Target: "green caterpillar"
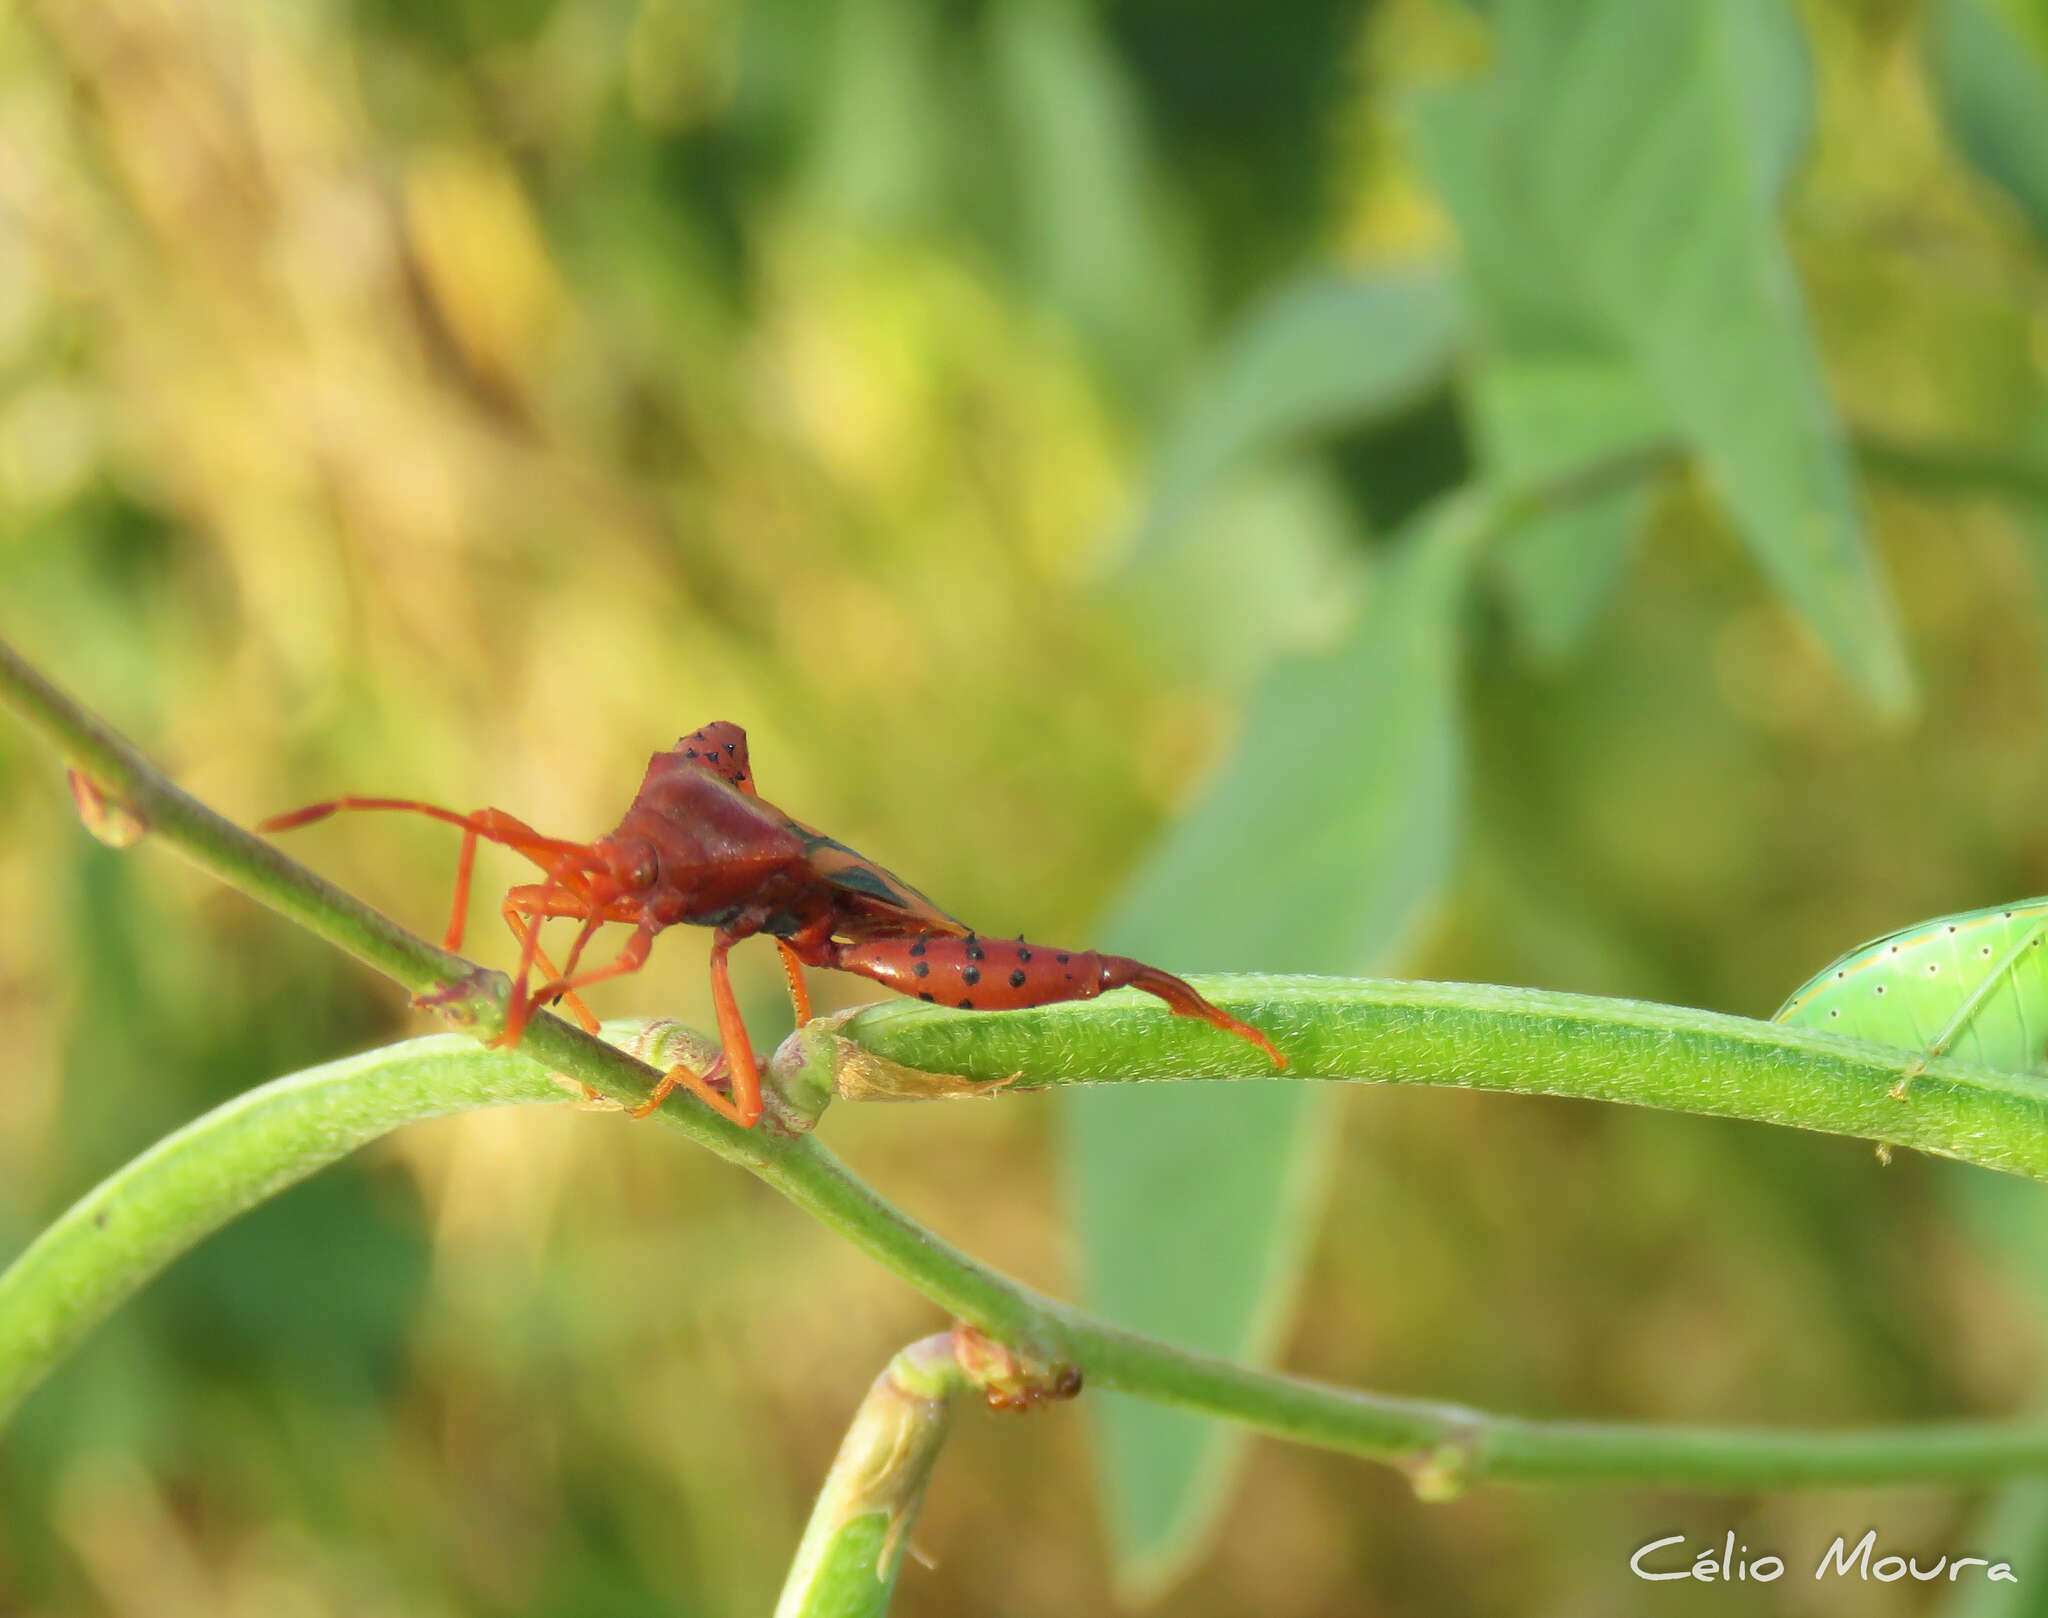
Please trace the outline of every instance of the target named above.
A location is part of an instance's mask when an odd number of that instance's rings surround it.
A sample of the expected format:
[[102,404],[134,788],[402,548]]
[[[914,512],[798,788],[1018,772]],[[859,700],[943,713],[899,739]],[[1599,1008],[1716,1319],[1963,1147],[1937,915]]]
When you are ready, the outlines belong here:
[[1907,1077],[1945,1053],[1978,1065],[2010,1071],[2048,1073],[2048,896],[1935,918],[1880,937],[1845,954],[1798,989],[1775,1014],[1776,1022],[1852,1036],[1920,1052]]

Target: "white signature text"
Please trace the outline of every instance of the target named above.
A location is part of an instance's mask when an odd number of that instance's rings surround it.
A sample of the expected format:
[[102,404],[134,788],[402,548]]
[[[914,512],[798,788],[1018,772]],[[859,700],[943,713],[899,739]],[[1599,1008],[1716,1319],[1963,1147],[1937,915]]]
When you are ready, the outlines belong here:
[[[1922,1557],[1881,1552],[1874,1527],[1851,1546],[1845,1536],[1837,1536],[1813,1569],[1814,1579],[1850,1577],[1889,1583],[1908,1578],[1923,1582],[1954,1582],[1967,1571],[1975,1578],[2001,1582],[2020,1582],[2008,1562],[1973,1555]],[[1630,1571],[1645,1581],[1694,1580],[1702,1582],[1772,1582],[1785,1575],[1786,1561],[1776,1553],[1752,1554],[1747,1546],[1738,1547],[1732,1528],[1720,1546],[1704,1546],[1687,1562],[1686,1535],[1666,1536],[1639,1547],[1629,1559]]]

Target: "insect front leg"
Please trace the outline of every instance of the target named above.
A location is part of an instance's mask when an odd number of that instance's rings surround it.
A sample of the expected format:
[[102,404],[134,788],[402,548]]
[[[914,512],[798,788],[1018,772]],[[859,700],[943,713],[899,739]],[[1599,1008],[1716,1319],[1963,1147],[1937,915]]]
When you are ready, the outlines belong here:
[[[645,960],[653,934],[636,902],[620,899],[593,914],[589,899],[548,883],[518,886],[509,891],[500,911],[522,946],[504,1030],[493,1043],[503,1048],[515,1047],[533,1010],[558,998],[569,997],[588,1031],[598,1032],[596,1020],[573,991],[605,978],[636,970]],[[604,921],[636,922],[647,935],[633,959],[637,932],[614,961],[604,968],[566,978],[558,975],[539,945],[539,923],[547,918],[567,916],[584,921],[586,931]],[[537,963],[550,975],[538,991],[529,992],[531,969]]]
[[[537,934],[539,922],[526,920],[508,898],[501,914],[519,945],[523,955],[528,948],[530,935]],[[600,1023],[579,996],[572,991],[562,997],[584,1030],[594,1035],[600,1033]],[[540,945],[536,935],[530,940],[534,960],[550,980],[563,975]]]
[[[644,967],[654,936],[659,929],[652,921],[642,920],[616,957],[606,965],[586,970],[568,977],[551,978],[525,998],[529,1015],[532,1008],[574,995],[576,991],[612,977],[630,974]],[[506,1044],[516,1043],[516,1039],[506,1038],[502,1042]]]

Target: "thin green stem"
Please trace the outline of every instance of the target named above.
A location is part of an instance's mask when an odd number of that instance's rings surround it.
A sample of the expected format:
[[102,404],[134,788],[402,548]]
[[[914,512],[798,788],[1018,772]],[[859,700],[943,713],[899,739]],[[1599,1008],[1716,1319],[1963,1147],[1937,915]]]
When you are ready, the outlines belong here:
[[[1800,1127],[1923,1150],[2048,1181],[2048,1081],[1940,1060],[1927,1063],[1901,1100],[1891,1092],[1914,1058],[1891,1047],[1705,1011],[1647,1003],[1486,985],[1298,977],[1233,976],[1192,980],[1226,1010],[1266,1030],[1290,1058],[1287,1078],[1444,1085],[1612,1101]],[[1257,1050],[1197,1022],[1165,1015],[1137,994],[1000,1013],[966,1013],[904,1000],[867,1007],[806,1047],[810,1063],[842,1096],[983,1094],[992,1083],[1015,1089],[1154,1079],[1273,1077]]]
[[2048,505],[2048,459],[2026,452],[1962,443],[1921,443],[1862,428],[1854,434],[1853,445],[1859,465],[1869,475],[1934,493],[1993,494],[2036,507]]
[[161,1141],[89,1192],[37,1238],[0,1277],[0,1420],[5,1416],[92,1327],[175,1258],[227,1221],[348,1153],[404,1124],[473,1108],[565,1099],[543,1068],[512,1058],[480,1063],[475,1041],[443,1034],[333,1063],[247,1091]]
[[[487,1036],[500,1028],[510,987],[506,977],[430,944],[183,792],[119,733],[51,683],[13,647],[0,641],[0,700],[35,728],[121,812],[190,862],[362,960],[420,997],[436,996],[448,1021]],[[554,1070],[575,1069],[587,1084],[614,1099],[638,1103],[656,1079],[649,1067],[547,1013],[536,1013],[523,1034],[521,1052]],[[759,1155],[758,1141],[701,1107],[679,1112],[684,1130],[733,1161],[751,1165]]]
[[[1318,1446],[1398,1463],[1427,1491],[1442,1494],[1470,1482],[1649,1484],[1740,1490],[1793,1486],[1972,1481],[2048,1469],[2048,1426],[1962,1423],[1847,1433],[1529,1421],[1452,1404],[1351,1391],[1178,1349],[1090,1318],[983,1266],[873,1193],[810,1135],[776,1136],[756,1172],[953,1314],[1044,1362],[1079,1366],[1090,1386],[1116,1388]],[[267,1084],[226,1104],[154,1147],[78,1202],[0,1276],[0,1415],[10,1410],[84,1333],[168,1262],[232,1216],[390,1129],[467,1108],[537,1102],[562,1095],[544,1068],[520,1054],[489,1051],[445,1034],[416,1040]],[[622,1042],[645,1039],[641,1025],[620,1025],[609,1031]],[[673,1128],[687,1128],[688,1114],[677,1108],[658,1115]]]
[[435,992],[463,982],[476,970],[467,962],[424,941],[238,827],[178,788],[118,733],[50,683],[12,647],[0,641],[0,699],[46,737],[99,791],[191,862],[345,950],[417,993]]
[[[1078,1365],[1093,1385],[1120,1388],[1305,1442],[1401,1462],[1432,1492],[1480,1478],[1534,1482],[1642,1482],[1724,1488],[1974,1480],[2048,1468],[2048,1428],[1978,1423],[1844,1435],[1529,1422],[1451,1405],[1350,1392],[1182,1351],[1089,1319],[980,1265],[876,1195],[807,1134],[771,1122],[744,1132],[679,1097],[660,1118],[765,1179],[949,1310],[1032,1360]],[[1668,1007],[1468,986],[1363,984],[1329,979],[1213,980],[1217,1000],[1269,1028],[1293,1060],[1292,1076],[1473,1085],[1637,1102],[1862,1134],[2048,1178],[2042,1090],[2033,1080],[1934,1063],[1901,1103],[1883,1094],[1901,1069],[1898,1051]],[[0,1410],[10,1408],[79,1335],[165,1262],[237,1212],[389,1127],[463,1108],[544,1098],[556,1072],[623,1101],[643,1098],[657,1074],[627,1053],[550,1017],[535,1018],[515,1054],[444,1038],[415,1042],[264,1087],[209,1115],[130,1165],[51,1228],[0,1279]],[[945,1014],[907,1002],[863,1013],[844,1026],[858,1044],[814,1023],[771,1064],[783,1090],[813,1105],[828,1092],[875,1094],[915,1081],[894,1093],[938,1094],[1129,1077],[1271,1076],[1252,1047],[1123,995],[1105,1003],[990,1015]],[[371,962],[417,993],[484,983],[486,974],[398,928],[181,793],[117,736],[0,646],[0,696],[51,738],[115,806],[208,870]],[[658,1050],[664,1037],[636,1030],[635,1047]]]
[[851,1423],[816,1502],[775,1611],[775,1618],[882,1618],[889,1608],[897,1577],[932,1470],[945,1441],[955,1408],[970,1385],[954,1354],[952,1333],[941,1333],[905,1347],[874,1382]]

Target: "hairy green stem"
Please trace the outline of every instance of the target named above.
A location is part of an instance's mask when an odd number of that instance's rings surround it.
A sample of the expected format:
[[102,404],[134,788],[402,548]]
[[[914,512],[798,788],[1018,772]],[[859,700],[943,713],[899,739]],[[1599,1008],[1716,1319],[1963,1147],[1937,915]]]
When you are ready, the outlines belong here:
[[238,827],[178,788],[117,732],[52,685],[12,647],[0,641],[0,698],[46,737],[113,804],[184,857],[418,993],[434,992],[463,981],[475,969],[459,957],[434,947]]
[[[49,740],[122,820],[142,829],[205,871],[364,961],[419,997],[434,996],[451,1022],[487,1036],[501,1026],[509,989],[508,979],[427,942],[183,792],[115,730],[51,683],[12,646],[0,641],[0,699]],[[656,1077],[646,1065],[546,1013],[536,1013],[522,1034],[521,1053],[555,1070],[575,1069],[583,1082],[614,1099],[635,1103],[645,1098]],[[678,1126],[732,1160],[752,1165],[761,1150],[753,1136],[700,1107],[678,1110]]]
[[[772,1122],[744,1132],[679,1097],[661,1120],[758,1174],[959,1317],[1032,1359],[1079,1366],[1093,1385],[1119,1388],[1314,1444],[1397,1461],[1433,1494],[1476,1481],[1644,1483],[1746,1489],[1791,1485],[1957,1481],[2048,1469],[2048,1427],[1975,1423],[1848,1434],[1530,1422],[1445,1404],[1346,1391],[1182,1351],[1090,1319],[983,1267],[876,1195],[807,1134]],[[1376,984],[1324,979],[1211,980],[1217,1000],[1268,1028],[1292,1058],[1291,1076],[1477,1085],[1639,1102],[1866,1135],[2048,1178],[2043,1088],[2032,1080],[1936,1062],[1900,1102],[1886,1094],[1902,1068],[1898,1051],[1674,1008],[1471,986]],[[443,1035],[272,1083],[217,1110],[138,1159],[62,1218],[0,1278],[0,1411],[11,1407],[80,1335],[173,1256],[241,1210],[392,1126],[465,1108],[550,1097],[556,1072],[623,1101],[642,1098],[657,1074],[627,1052],[544,1015],[530,1024],[518,1052],[491,1052]],[[1130,997],[992,1016],[946,1013],[907,1002],[805,1030],[778,1054],[772,1073],[808,1117],[827,1094],[947,1094],[1132,1077],[1272,1076],[1251,1046]],[[472,986],[483,1025],[504,983],[414,937],[178,791],[121,739],[0,646],[0,695],[54,741],[128,823],[142,823],[193,861],[382,969],[418,994]],[[636,1027],[631,1042],[654,1053],[676,1036]]]
[[[1928,1151],[2048,1181],[2048,1081],[1944,1060],[1929,1062],[1900,1098],[1892,1093],[1914,1058],[1893,1047],[1694,1009],[1488,985],[1295,977],[1234,976],[1192,980],[1228,1011],[1265,1029],[1291,1059],[1286,1078],[1446,1085],[1604,1100],[1801,1127]],[[1255,1050],[1198,1022],[1163,1015],[1137,994],[1001,1013],[964,1013],[904,1000],[867,1007],[806,1045],[807,1059],[842,1096],[983,1093],[994,1083],[1013,1089],[1131,1080],[1272,1077]]]
[[[1789,1486],[1969,1481],[2048,1469],[2048,1426],[1962,1423],[1846,1433],[1528,1421],[1448,1403],[1373,1395],[1250,1368],[1165,1345],[1089,1317],[982,1266],[872,1192],[810,1135],[781,1135],[765,1148],[756,1172],[946,1309],[1040,1360],[1079,1366],[1089,1386],[1118,1388],[1310,1444],[1398,1463],[1426,1493],[1445,1494],[1470,1482],[1649,1484],[1747,1490]],[[518,1053],[490,1052],[465,1039],[444,1035],[415,1040],[268,1084],[223,1105],[138,1158],[76,1204],[0,1276],[0,1415],[12,1408],[87,1330],[170,1260],[239,1212],[394,1127],[468,1108],[540,1101],[562,1096],[546,1069]],[[608,1031],[622,1041],[645,1040],[645,1026],[626,1023]],[[687,1125],[680,1107],[658,1115],[672,1127]]]

